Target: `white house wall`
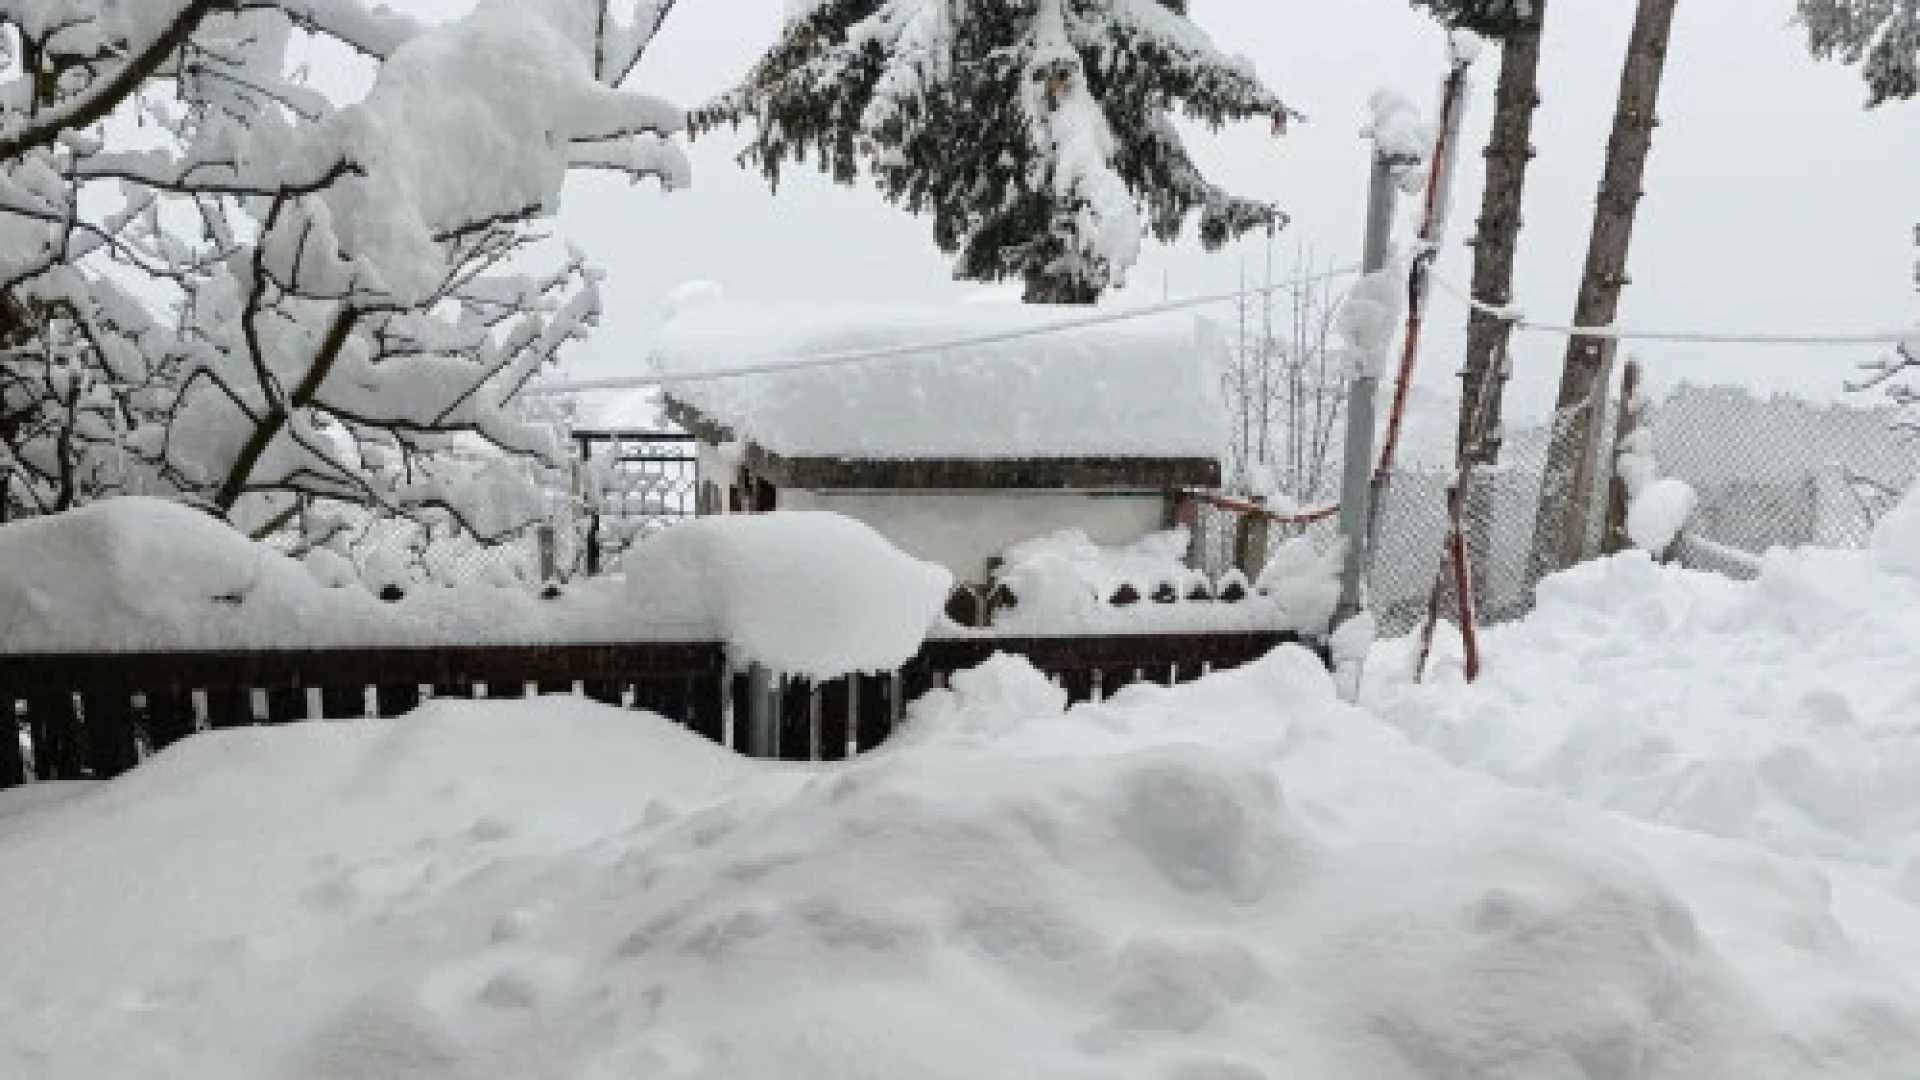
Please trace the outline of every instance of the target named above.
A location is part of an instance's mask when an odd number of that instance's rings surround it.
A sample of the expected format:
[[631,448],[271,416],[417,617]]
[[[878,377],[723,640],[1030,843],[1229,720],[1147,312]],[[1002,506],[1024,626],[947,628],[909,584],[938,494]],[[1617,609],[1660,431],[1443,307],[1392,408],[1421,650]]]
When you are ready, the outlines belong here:
[[1080,528],[1096,542],[1107,546],[1129,543],[1163,527],[1164,499],[1157,494],[1111,496],[1052,492],[882,494],[823,492],[783,489],[778,494],[778,509],[828,510],[865,522],[909,554],[948,567],[960,582],[979,583],[987,580],[987,563],[1015,543],[1066,528]]

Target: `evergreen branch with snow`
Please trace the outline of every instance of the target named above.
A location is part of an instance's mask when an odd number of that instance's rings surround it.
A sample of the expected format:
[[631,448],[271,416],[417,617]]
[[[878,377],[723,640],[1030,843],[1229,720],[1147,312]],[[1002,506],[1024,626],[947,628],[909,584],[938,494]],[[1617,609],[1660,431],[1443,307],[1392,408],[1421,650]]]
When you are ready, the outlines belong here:
[[1285,216],[1269,204],[1233,196],[1207,181],[1190,158],[1172,118],[1176,112],[1210,126],[1265,116],[1281,128],[1295,113],[1261,82],[1247,61],[1226,55],[1187,19],[1183,0],[821,0],[798,12],[741,85],[695,113],[694,127],[750,123],[754,131],[741,162],[758,168],[776,188],[788,163],[813,163],[842,184],[869,175],[886,198],[915,214],[930,214],[936,244],[957,256],[956,277],[978,280],[1021,279],[1032,302],[1088,302],[1125,279],[1145,233],[1172,240],[1196,216],[1202,241],[1211,249],[1254,228],[1280,226]]
[[1809,48],[1815,57],[1859,65],[1869,88],[1869,107],[1877,106],[1891,100],[1911,98],[1920,93],[1920,0],[1798,0],[1797,17],[1808,33]]

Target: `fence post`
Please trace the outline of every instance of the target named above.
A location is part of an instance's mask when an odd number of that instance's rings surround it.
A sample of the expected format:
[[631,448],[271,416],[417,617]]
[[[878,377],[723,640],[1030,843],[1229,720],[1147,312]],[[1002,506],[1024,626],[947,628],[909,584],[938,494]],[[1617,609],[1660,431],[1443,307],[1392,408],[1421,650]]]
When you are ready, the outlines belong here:
[[1614,441],[1608,503],[1602,543],[1602,554],[1613,555],[1624,551],[1631,545],[1625,528],[1630,504],[1630,494],[1620,470],[1620,460],[1630,436],[1640,427],[1642,416],[1637,404],[1641,374],[1640,362],[1631,357],[1625,365]]
[[[1257,584],[1264,566],[1270,542],[1270,520],[1265,513],[1245,512],[1236,517],[1234,540],[1234,564],[1246,578],[1249,586]],[[1257,506],[1264,504],[1264,497],[1254,496],[1250,501]]]
[[747,722],[746,746],[749,756],[764,759],[778,759],[781,753],[780,734],[782,715],[782,680],[777,679],[769,669],[757,663],[748,667]]
[[[1339,600],[1332,623],[1335,629],[1362,610],[1362,582],[1368,559],[1367,546],[1374,458],[1379,373],[1358,370],[1350,383],[1339,529],[1346,543]],[[1397,193],[1395,173],[1399,164],[1377,142],[1374,146],[1366,235],[1363,253],[1363,271],[1372,275],[1387,265]]]

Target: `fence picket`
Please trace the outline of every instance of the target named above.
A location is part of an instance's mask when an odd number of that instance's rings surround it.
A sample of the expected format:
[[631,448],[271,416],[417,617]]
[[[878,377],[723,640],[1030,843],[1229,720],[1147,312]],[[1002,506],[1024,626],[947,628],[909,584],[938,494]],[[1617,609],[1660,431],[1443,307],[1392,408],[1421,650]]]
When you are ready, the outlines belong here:
[[197,729],[194,709],[189,693],[179,687],[166,686],[149,689],[144,692],[147,742],[150,752],[156,753],[195,733]]
[[10,690],[0,688],[0,789],[22,785],[28,780],[20,736],[22,731],[16,703]]
[[139,758],[131,696],[126,691],[118,689],[99,689],[83,693],[85,757],[87,770],[94,778],[105,778],[117,775],[137,765]]
[[86,777],[79,740],[79,719],[72,692],[42,692],[28,694],[27,704],[30,727],[33,737],[35,772],[40,780],[77,780]]
[[[31,770],[17,737],[0,742],[0,788],[40,779],[112,776],[206,726],[225,728],[261,722],[398,716],[416,706],[429,686],[436,696],[513,698],[531,688],[580,690],[600,701],[625,703],[660,714],[715,742],[745,751],[748,690],[745,677],[729,670],[720,645],[697,643],[489,648],[186,652],[97,655],[0,655],[0,713],[27,727],[33,750]],[[928,641],[916,658],[896,672],[813,682],[787,680],[770,702],[779,755],[794,760],[837,760],[879,746],[894,732],[909,702],[999,651],[1022,655],[1057,680],[1077,702],[1094,699],[1144,677],[1174,682],[1239,664],[1290,638],[1274,634],[1204,634],[1160,637],[1026,638],[969,637]]]
[[422,686],[418,683],[383,683],[375,686],[376,716],[383,718],[393,718],[401,716],[418,707],[422,699]]
[[252,708],[252,696],[250,688],[242,686],[223,685],[207,687],[206,691],[209,728],[216,730],[254,725],[255,721]]

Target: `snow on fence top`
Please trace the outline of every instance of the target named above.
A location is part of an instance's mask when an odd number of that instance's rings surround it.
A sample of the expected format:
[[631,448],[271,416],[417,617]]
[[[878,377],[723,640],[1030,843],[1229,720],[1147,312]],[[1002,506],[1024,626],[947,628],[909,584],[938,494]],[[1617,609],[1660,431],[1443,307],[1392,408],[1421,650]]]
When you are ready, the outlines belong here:
[[825,677],[895,668],[914,655],[939,617],[951,583],[946,571],[903,555],[865,525],[824,512],[731,516],[676,527],[644,544],[630,564],[647,570],[624,587],[612,580],[582,582],[550,601],[525,590],[487,586],[421,587],[393,604],[279,552],[182,503],[126,496],[0,527],[0,653],[94,652],[722,640],[735,664],[759,663],[784,674]]
[[[1216,460],[1226,441],[1225,411],[1217,401],[1217,373],[1226,366],[1226,343],[1191,315],[1161,315],[912,357],[672,385],[667,395],[740,438],[782,457],[848,457],[880,459],[1186,458]],[[681,310],[657,333],[650,359],[666,375],[687,375],[862,350],[972,339],[1086,317],[1086,309],[1041,309],[1009,304],[896,307],[782,304],[755,305],[715,300]]]
[[756,663],[782,674],[829,679],[847,673],[894,671],[912,658],[940,617],[953,583],[948,571],[903,554],[866,524],[828,512],[787,512],[700,518],[661,532],[633,550],[626,566],[629,597],[634,609],[674,614],[724,642],[735,664]]

